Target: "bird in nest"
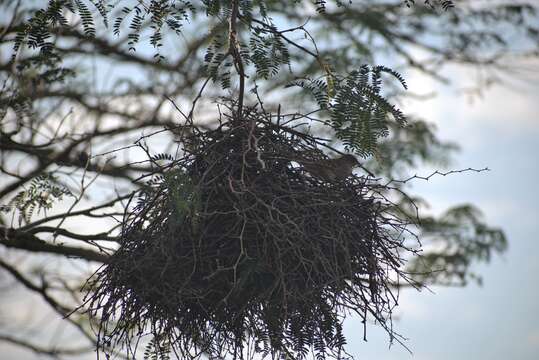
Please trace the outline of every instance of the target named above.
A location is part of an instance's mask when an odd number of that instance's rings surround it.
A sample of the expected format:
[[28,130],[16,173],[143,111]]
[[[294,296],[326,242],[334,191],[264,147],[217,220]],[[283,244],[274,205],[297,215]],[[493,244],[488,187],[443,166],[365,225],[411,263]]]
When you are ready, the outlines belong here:
[[343,180],[351,175],[353,171],[356,167],[359,167],[366,171],[370,176],[375,177],[372,173],[363,167],[359,161],[352,154],[345,154],[339,157],[331,159],[309,160],[302,158],[294,158],[294,161],[298,162],[311,175],[326,181],[330,182]]

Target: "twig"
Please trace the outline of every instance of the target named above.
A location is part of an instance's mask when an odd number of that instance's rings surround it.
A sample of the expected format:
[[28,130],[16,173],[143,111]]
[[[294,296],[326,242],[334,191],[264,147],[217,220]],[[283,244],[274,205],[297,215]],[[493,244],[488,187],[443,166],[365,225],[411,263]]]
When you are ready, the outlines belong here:
[[415,179],[419,179],[427,181],[432,177],[436,175],[446,176],[448,175],[467,172],[474,172],[478,173],[486,171],[490,171],[491,170],[487,167],[481,169],[477,169],[469,167],[469,168],[457,170],[453,170],[445,172],[441,172],[437,170],[427,176],[414,175],[406,179],[402,180],[392,179],[384,185],[387,186],[393,183],[403,183],[403,184]]

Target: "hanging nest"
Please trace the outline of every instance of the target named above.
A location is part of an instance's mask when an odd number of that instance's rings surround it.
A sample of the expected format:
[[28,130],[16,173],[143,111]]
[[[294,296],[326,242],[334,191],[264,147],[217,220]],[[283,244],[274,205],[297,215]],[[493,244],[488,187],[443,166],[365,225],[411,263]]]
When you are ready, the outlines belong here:
[[364,321],[374,320],[392,335],[391,312],[397,301],[395,283],[407,278],[402,269],[402,251],[414,251],[404,246],[407,221],[395,216],[395,206],[383,196],[387,189],[370,177],[353,175],[343,181],[327,182],[314,176],[293,160],[299,158],[314,161],[324,158],[317,139],[272,121],[268,115],[249,109],[244,111],[241,123],[225,115],[217,129],[194,133],[183,139],[184,156],[170,162],[160,174],[154,176],[142,193],[134,210],[126,216],[121,237],[121,246],[104,266],[94,275],[87,303],[91,315],[99,320],[99,344],[102,350],[123,346],[133,353],[135,340],[148,333],[153,335],[152,343],[156,349],[174,351],[179,358],[197,357],[203,354],[215,357],[251,358],[256,353],[266,356],[301,359],[313,353],[318,357],[342,357],[345,340],[342,329],[343,316],[351,312],[357,313]]

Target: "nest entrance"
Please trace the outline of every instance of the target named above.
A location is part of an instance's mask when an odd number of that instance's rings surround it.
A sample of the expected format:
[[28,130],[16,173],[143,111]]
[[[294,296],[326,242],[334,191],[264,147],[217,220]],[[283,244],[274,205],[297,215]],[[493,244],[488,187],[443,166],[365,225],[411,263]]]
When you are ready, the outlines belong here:
[[346,313],[355,312],[365,320],[369,316],[391,333],[391,310],[397,304],[389,278],[404,277],[399,252],[404,249],[403,232],[408,224],[387,211],[392,205],[381,195],[384,189],[372,179],[358,175],[331,184],[314,177],[292,161],[295,156],[318,158],[322,155],[313,138],[289,128],[275,124],[262,114],[252,111],[246,113],[242,125],[229,118],[216,129],[187,137],[185,156],[172,162],[162,174],[155,177],[124,224],[121,247],[94,277],[96,290],[88,298],[90,313],[100,317],[99,339],[103,349],[114,342],[130,348],[130,342],[148,330],[160,344],[168,347],[182,358],[204,353],[216,357],[249,358],[255,353],[301,359],[312,353],[319,357],[339,357],[346,342],[342,332],[342,322]]

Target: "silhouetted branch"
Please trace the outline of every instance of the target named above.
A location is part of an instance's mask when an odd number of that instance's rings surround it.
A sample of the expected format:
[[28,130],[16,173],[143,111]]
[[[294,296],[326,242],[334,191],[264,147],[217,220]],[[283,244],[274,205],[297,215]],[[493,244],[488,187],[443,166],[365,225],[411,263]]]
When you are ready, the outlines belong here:
[[[51,244],[41,239],[29,232],[0,227],[0,243],[9,248],[11,248],[33,252],[48,253],[61,255],[71,257],[80,258],[89,261],[94,261],[104,263],[108,261],[109,256],[89,249],[64,245]],[[59,234],[69,236],[77,236],[84,240],[108,240],[95,236],[89,236],[87,237],[71,233],[61,229]],[[58,230],[55,228],[51,228],[51,231]]]

